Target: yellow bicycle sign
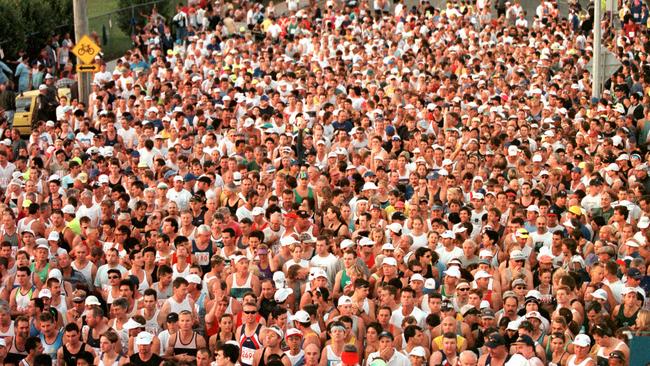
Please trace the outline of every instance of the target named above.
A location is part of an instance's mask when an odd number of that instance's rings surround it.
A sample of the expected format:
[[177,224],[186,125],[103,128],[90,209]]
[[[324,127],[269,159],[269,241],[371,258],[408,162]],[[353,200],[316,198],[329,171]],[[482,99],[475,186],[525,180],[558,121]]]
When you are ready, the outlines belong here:
[[101,50],[101,49],[91,38],[86,35],[84,35],[77,43],[72,50],[73,54],[77,56],[80,61],[85,64],[89,64],[93,62],[94,58]]

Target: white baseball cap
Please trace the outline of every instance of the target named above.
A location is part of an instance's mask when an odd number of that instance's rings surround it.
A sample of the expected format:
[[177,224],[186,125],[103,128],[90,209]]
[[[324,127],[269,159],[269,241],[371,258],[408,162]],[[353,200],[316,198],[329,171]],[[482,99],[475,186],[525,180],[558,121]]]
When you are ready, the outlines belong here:
[[451,277],[460,278],[461,276],[460,270],[455,266],[453,266],[444,271],[444,274]]
[[136,321],[132,318],[130,318],[123,326],[124,329],[129,330],[140,328],[146,326]]
[[483,270],[478,270],[474,275],[474,279],[476,280],[484,278],[492,278],[492,275],[487,272]]
[[144,331],[138,334],[136,338],[135,343],[137,345],[148,345],[152,343],[154,337],[151,333]]
[[291,318],[292,321],[297,321],[301,323],[308,323],[312,320],[310,316],[307,312],[303,310],[298,310]]
[[597,289],[591,294],[593,298],[602,300],[607,301],[608,299],[608,295],[606,291],[602,289]]
[[338,299],[338,303],[337,304],[338,306],[345,305],[352,305],[352,301],[351,297],[344,295]]
[[426,357],[426,353],[423,347],[419,346],[416,346],[409,352],[409,356],[413,356],[425,358]]
[[96,296],[92,295],[90,296],[88,296],[85,300],[85,305],[88,306],[101,306],[101,304],[97,298]]
[[574,345],[581,347],[588,347],[591,345],[591,341],[588,335],[584,334],[578,334],[575,338],[573,342]]
[[293,290],[290,288],[281,288],[276,291],[274,296],[274,300],[281,303],[285,301],[288,297],[289,295],[293,294]]
[[73,205],[67,204],[62,208],[62,212],[65,214],[70,214],[74,215],[75,213],[75,209]]
[[191,274],[187,276],[186,279],[188,283],[201,284],[201,279],[198,275],[194,274]]
[[410,278],[410,282],[415,281],[420,281],[425,282],[425,280],[423,276],[419,273],[414,273]]

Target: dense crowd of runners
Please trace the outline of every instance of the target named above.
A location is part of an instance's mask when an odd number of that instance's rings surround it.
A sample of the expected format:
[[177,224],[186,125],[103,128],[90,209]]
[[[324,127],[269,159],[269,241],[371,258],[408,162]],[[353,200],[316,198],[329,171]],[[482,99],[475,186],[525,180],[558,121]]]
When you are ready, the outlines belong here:
[[[0,363],[19,366],[63,365],[370,366],[630,365],[629,340],[650,330],[650,312],[646,307],[650,229],[650,182],[648,161],[650,73],[646,4],[634,0],[603,19],[604,43],[623,64],[603,85],[602,98],[593,98],[588,63],[593,53],[592,14],[575,3],[562,15],[554,1],[542,1],[529,16],[518,1],[447,2],[441,9],[424,0],[415,4],[384,0],[301,4],[288,0],[283,11],[252,2],[190,1],[167,20],[155,12],[133,38],[135,46],[110,70],[100,56],[88,103],[57,95],[57,88],[75,83],[68,53],[73,42],[64,36],[36,59],[25,56],[0,84],[0,104],[5,116],[0,127],[0,276]],[[12,125],[14,92],[39,89],[37,116],[30,136],[22,136]]]

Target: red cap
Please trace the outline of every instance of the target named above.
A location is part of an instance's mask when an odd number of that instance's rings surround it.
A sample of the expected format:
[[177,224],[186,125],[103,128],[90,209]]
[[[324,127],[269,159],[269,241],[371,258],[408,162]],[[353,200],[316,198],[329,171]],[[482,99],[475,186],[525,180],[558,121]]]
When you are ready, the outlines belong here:
[[346,365],[355,365],[359,363],[359,357],[358,353],[354,352],[349,352],[346,351],[342,352],[341,357],[342,362]]

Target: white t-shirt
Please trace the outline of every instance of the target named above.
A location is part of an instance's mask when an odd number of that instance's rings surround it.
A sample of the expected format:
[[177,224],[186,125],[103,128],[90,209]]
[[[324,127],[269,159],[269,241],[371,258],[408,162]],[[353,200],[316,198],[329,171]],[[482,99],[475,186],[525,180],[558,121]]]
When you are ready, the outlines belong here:
[[449,260],[456,258],[461,257],[464,253],[462,249],[458,247],[454,247],[451,251],[447,251],[445,247],[441,245],[440,247],[435,250],[436,252],[439,256],[439,261],[442,263],[446,266]]
[[401,328],[403,319],[407,316],[412,316],[416,319],[418,324],[423,330],[426,325],[425,322],[427,314],[416,306],[411,313],[407,315],[403,315],[402,310],[402,305],[400,307],[393,311],[391,316],[390,323],[396,327]]
[[310,262],[312,267],[319,267],[325,270],[327,274],[330,284],[334,284],[335,277],[339,269],[338,261],[336,257],[332,253],[328,253],[328,255],[324,257],[317,255],[311,258]]

